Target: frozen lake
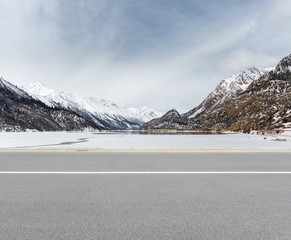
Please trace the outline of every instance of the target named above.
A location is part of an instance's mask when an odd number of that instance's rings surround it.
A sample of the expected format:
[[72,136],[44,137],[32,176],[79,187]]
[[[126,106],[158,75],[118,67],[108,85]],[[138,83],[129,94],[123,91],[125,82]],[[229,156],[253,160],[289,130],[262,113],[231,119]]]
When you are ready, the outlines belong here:
[[[254,134],[231,133],[223,134],[183,134],[173,135],[175,134],[162,135],[133,134],[129,132],[57,132],[9,132],[0,132],[0,148],[78,148],[101,149],[223,149],[227,148],[238,149],[265,149],[269,148],[282,149],[289,149],[291,145],[290,137],[286,133],[282,135],[266,136]],[[283,140],[285,141],[274,141],[279,139]]]

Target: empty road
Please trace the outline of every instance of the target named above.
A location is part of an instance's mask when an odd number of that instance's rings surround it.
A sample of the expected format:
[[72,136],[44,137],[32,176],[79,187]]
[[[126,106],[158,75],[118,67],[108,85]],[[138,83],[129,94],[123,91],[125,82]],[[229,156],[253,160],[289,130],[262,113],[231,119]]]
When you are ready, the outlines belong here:
[[285,152],[194,152],[190,153],[142,152],[0,152],[0,239],[111,239],[265,239],[291,239],[291,153]]

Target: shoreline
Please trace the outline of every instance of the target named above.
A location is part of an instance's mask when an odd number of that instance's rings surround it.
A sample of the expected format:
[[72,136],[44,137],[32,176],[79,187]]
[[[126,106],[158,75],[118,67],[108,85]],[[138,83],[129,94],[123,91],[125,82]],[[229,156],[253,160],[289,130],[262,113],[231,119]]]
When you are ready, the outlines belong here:
[[291,148],[200,148],[194,149],[196,148],[190,149],[124,149],[102,148],[104,149],[98,148],[0,148],[0,153],[9,152],[14,152],[12,153],[21,152],[34,152],[45,153],[62,152],[66,153],[75,152],[100,153],[212,153],[210,152],[217,153],[225,153],[229,152],[233,153],[237,152],[238,153],[264,153],[268,152],[273,153],[278,152],[291,153]]

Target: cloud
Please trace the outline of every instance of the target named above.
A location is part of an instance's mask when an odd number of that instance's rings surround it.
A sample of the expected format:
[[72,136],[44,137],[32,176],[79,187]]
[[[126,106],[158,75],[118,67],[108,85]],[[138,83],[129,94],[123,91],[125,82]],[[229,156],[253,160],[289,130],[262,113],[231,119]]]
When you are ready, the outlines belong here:
[[7,80],[19,85],[24,85],[32,81],[39,81],[52,88],[69,91],[85,96],[90,95],[110,99],[121,105],[140,107],[145,105],[162,110],[166,110],[176,107],[191,108],[200,103],[220,80],[244,68],[252,66],[266,67],[274,64],[281,58],[289,54],[291,37],[289,32],[290,12],[290,4],[287,0],[271,1],[242,1],[234,0],[211,1],[149,0],[145,1],[125,0],[53,0],[49,1],[39,0],[22,0],[0,1],[0,32],[0,72]]
[[263,67],[273,67],[274,65],[277,61],[277,59],[273,57],[263,53],[257,52],[253,52],[249,50],[245,49],[237,49],[229,54],[226,58],[221,60],[219,63],[219,67],[231,73],[240,71],[240,70],[254,66],[265,68]]

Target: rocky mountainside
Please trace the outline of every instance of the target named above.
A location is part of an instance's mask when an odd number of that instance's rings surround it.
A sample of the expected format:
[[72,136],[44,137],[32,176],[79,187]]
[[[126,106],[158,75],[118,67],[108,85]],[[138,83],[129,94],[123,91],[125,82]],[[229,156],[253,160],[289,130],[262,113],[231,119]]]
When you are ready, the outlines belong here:
[[281,128],[288,123],[291,123],[291,54],[281,60],[278,64],[275,69],[265,74],[258,79],[252,82],[247,89],[236,97],[228,100],[217,106],[214,111],[209,111],[199,118],[196,124],[203,124],[204,127],[211,128],[220,128],[234,130],[241,130],[248,133],[251,130],[258,130],[265,129],[269,130],[277,128]]
[[249,85],[255,80],[264,75],[267,71],[258,68],[252,67],[233,75],[226,79],[221,81],[215,89],[214,91],[209,94],[201,104],[183,115],[184,117],[193,118],[197,117],[205,112],[210,110],[228,99],[235,97],[240,93],[246,90]]
[[270,130],[283,127],[291,124],[291,54],[281,60],[275,68],[267,72],[256,68],[251,68],[237,74],[221,82],[217,87],[201,104],[185,114],[180,115],[172,110],[160,118],[151,121],[143,125],[141,129],[222,129],[235,130],[247,132],[251,130]]
[[126,110],[121,108],[113,102],[103,99],[99,99],[92,97],[83,97],[77,96],[67,92],[58,92],[48,88],[44,86],[40,83],[32,83],[27,86],[21,88],[35,99],[41,101],[47,105],[53,107],[59,107],[70,110],[75,112],[94,123],[100,125],[106,129],[115,130],[137,129],[145,122],[157,117],[161,116],[161,113],[151,109],[146,108],[140,109],[131,108]]
[[[146,123],[142,127],[142,129],[155,128],[185,129],[200,128],[204,128],[201,124],[195,120],[199,119],[204,113],[211,111],[224,102],[235,97],[247,89],[248,86],[255,80],[267,73],[267,71],[259,68],[252,67],[233,75],[226,79],[221,81],[215,89],[215,90],[208,95],[201,104],[189,111],[185,113],[180,115],[177,111],[173,110],[170,111],[160,118],[158,118]],[[171,119],[171,115],[174,111],[175,113]]]
[[177,110],[173,109],[163,115],[162,117],[154,119],[144,124],[141,128],[141,130],[150,129],[184,129],[187,124],[188,120],[186,117],[182,117]]
[[0,78],[0,130],[11,131],[24,131],[31,129],[41,131],[70,131],[74,130],[97,129],[99,130],[104,129],[102,126],[92,123],[76,113],[69,110],[56,107],[52,108],[46,105],[42,102],[30,97],[27,93],[6,81],[2,78]]

